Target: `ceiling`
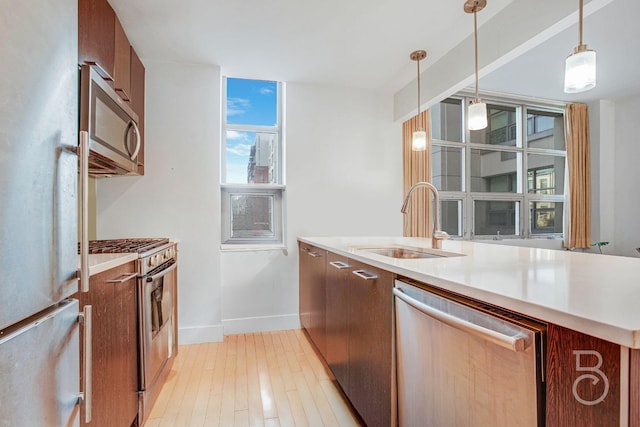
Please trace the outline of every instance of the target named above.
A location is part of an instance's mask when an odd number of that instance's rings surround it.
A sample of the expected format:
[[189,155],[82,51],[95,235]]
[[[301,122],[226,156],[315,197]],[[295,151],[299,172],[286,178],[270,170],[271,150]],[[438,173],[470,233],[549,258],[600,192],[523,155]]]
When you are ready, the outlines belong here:
[[[326,84],[395,93],[416,77],[415,63],[409,59],[409,53],[417,49],[427,49],[429,57],[420,64],[426,69],[472,33],[472,18],[463,11],[463,0],[328,0],[317,2],[301,0],[110,0],[127,31],[128,36],[143,60],[165,60],[219,65],[226,76]],[[564,59],[577,43],[578,34],[577,23],[481,79],[480,89],[557,100],[581,102],[605,98],[613,99],[640,92],[640,80],[635,76],[640,68],[640,28],[634,0],[615,0],[589,15],[585,5],[584,41],[598,53],[598,83],[594,90],[580,94],[568,95],[563,92]],[[478,17],[479,27],[512,2],[525,0],[491,0]]]
[[[224,74],[236,77],[331,84],[393,93],[415,78],[416,68],[408,56],[413,50],[426,49],[429,57],[420,64],[425,68],[473,32],[472,18],[463,11],[464,0],[326,0],[313,2],[300,0],[109,0],[120,18],[130,40],[143,60],[166,60],[220,65]],[[480,26],[513,0],[491,0],[478,19]]]
[[597,52],[597,86],[593,90],[577,94],[565,94],[563,90],[564,68],[564,61],[578,43],[578,25],[573,25],[480,80],[479,85],[480,89],[547,99],[574,102],[588,102],[599,99],[616,99],[640,93],[640,79],[637,74],[640,69],[640,25],[638,25],[637,0],[615,0],[585,18],[583,28],[583,42]]

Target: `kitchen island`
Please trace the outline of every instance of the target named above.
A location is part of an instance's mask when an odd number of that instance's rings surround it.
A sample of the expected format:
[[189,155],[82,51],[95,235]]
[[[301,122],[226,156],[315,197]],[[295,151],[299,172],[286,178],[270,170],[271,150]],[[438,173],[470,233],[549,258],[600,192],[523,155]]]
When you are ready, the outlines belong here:
[[313,246],[315,252],[322,251],[370,266],[398,277],[403,277],[542,321],[549,326],[545,351],[546,381],[546,425],[640,425],[639,407],[640,395],[640,315],[636,307],[640,301],[640,284],[636,278],[640,268],[640,260],[632,258],[461,241],[444,241],[442,251],[445,256],[425,259],[402,259],[374,253],[366,249],[390,247],[406,247],[431,252],[431,241],[427,239],[390,237],[300,237],[299,243]]

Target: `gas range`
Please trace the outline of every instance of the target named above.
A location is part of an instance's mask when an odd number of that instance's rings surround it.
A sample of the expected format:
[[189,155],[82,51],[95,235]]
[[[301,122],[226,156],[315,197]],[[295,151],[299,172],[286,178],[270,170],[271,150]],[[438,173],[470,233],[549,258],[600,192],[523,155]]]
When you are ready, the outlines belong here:
[[95,240],[89,242],[89,254],[114,253],[138,253],[138,273],[143,276],[160,265],[176,258],[176,250],[175,243],[171,242],[168,238],[125,238],[121,239]]
[[137,267],[138,271],[137,287],[139,340],[138,345],[139,369],[139,418],[140,424],[144,423],[170,370],[169,360],[173,359],[178,352],[177,343],[178,330],[177,321],[177,244],[166,238],[128,238],[124,239],[96,240],[89,242],[89,254],[112,253],[138,253]]
[[169,238],[126,238],[124,239],[94,240],[89,242],[89,254],[110,253],[143,253],[163,245],[169,243]]

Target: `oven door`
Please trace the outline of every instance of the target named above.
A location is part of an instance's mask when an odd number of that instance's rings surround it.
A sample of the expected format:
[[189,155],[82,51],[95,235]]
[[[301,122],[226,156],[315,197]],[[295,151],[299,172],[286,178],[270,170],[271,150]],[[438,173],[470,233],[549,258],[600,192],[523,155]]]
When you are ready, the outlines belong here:
[[140,346],[140,389],[144,391],[152,387],[165,364],[172,355],[174,336],[173,315],[174,293],[176,278],[176,263],[173,259],[166,262],[139,279],[139,324],[141,341]]

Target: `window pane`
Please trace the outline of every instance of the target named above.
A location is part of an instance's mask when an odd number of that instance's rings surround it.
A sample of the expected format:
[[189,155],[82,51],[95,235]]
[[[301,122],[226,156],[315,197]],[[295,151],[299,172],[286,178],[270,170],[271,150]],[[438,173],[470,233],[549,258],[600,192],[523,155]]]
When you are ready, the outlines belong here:
[[462,191],[463,187],[463,178],[462,171],[463,165],[462,158],[463,148],[447,147],[432,145],[431,153],[432,169],[432,182],[439,191]]
[[509,107],[493,105],[487,105],[488,125],[485,129],[474,131],[470,131],[470,142],[495,145],[512,146],[516,146],[517,135],[516,120],[516,107]]
[[519,208],[520,202],[514,201],[490,201],[476,200],[474,203],[474,231],[475,235],[519,235]]
[[462,200],[441,200],[441,224],[442,230],[447,232],[450,236],[462,236]]
[[430,124],[432,139],[456,142],[462,142],[463,127],[462,118],[462,100],[454,99],[445,99],[445,100],[431,107],[430,112],[431,123]]
[[487,150],[472,149],[470,162],[471,182],[471,192],[500,192],[513,193],[517,192],[517,168],[518,160],[521,154],[513,152],[506,152]]
[[275,126],[277,123],[277,83],[272,81],[251,80],[234,78],[227,78],[226,83],[227,87],[226,120],[228,124],[243,124],[269,126]]
[[527,191],[530,193],[540,194],[559,195],[564,194],[565,157],[559,156],[530,154],[527,157]]
[[232,220],[231,239],[252,239],[275,238],[275,233],[273,221],[274,195],[247,194],[245,195],[231,195],[231,208]]
[[278,157],[277,134],[261,132],[244,132],[231,130],[226,132],[226,168],[225,183],[279,183],[278,176]]
[[531,229],[530,231],[532,235],[538,234],[559,233],[563,232],[563,202],[555,202],[539,201],[539,202],[530,202],[530,219]]
[[564,117],[562,113],[545,112],[533,110],[527,110],[527,143],[529,148],[539,148],[565,150],[566,148],[564,133]]

